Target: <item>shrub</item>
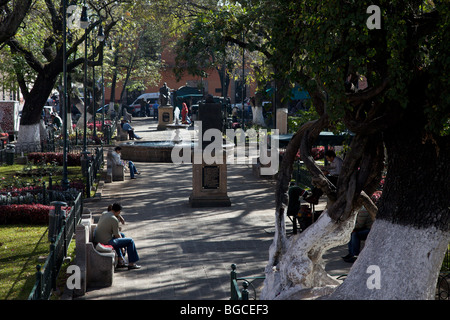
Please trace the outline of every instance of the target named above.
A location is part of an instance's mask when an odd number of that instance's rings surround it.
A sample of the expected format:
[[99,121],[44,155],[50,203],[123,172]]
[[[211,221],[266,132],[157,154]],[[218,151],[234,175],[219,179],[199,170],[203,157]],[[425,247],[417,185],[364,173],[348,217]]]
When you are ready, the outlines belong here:
[[[0,225],[15,224],[40,225],[44,225],[49,223],[49,216],[50,210],[54,208],[53,206],[38,204],[22,204],[18,205],[14,204],[12,205],[8,205],[0,206]],[[66,211],[67,215],[70,211],[71,207],[65,207],[61,209]]]
[[[33,152],[28,154],[28,159],[34,163],[34,164],[43,163],[55,163],[60,166],[63,165],[63,155],[62,153],[50,152]],[[81,164],[81,154],[77,154],[69,153],[67,155],[67,165],[70,166],[80,166]]]
[[0,206],[0,225],[9,224],[20,224],[41,225],[48,224],[49,220],[49,212],[52,206],[38,204],[26,205],[8,205]]

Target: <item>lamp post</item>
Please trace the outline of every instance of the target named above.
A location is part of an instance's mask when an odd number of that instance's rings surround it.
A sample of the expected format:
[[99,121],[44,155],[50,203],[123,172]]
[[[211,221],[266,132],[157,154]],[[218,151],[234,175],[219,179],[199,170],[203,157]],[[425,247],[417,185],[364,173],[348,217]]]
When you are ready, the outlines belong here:
[[[92,65],[93,79],[93,122],[94,126],[93,129],[93,133],[94,139],[97,135],[96,122],[96,112],[97,114],[96,99],[95,90],[96,86],[95,71],[95,64]],[[104,40],[103,28],[101,24],[100,23],[99,29],[97,35],[97,39],[99,42],[103,42]],[[95,39],[93,40],[92,41],[92,47],[94,53],[95,47]]]
[[[103,59],[102,57],[101,66],[101,80],[102,98],[102,102],[101,106],[102,110],[102,130],[104,133],[105,123],[104,125],[105,119],[105,107],[104,109],[105,103],[105,93],[104,82],[103,63]],[[97,37],[97,38],[103,47],[105,38],[103,31],[103,27],[101,23],[100,25]]]
[[[243,46],[242,57],[242,128],[244,131],[244,106],[245,88],[245,49]],[[242,34],[242,39],[243,43],[245,39],[245,36],[243,32]]]
[[66,31],[67,24],[67,20],[66,16],[67,12],[67,0],[64,0],[63,3],[63,103],[62,107],[63,111],[63,167],[63,173],[62,184],[63,190],[67,190],[69,186],[67,164],[67,149],[68,147],[67,138],[68,105],[67,82],[67,52],[66,48],[67,40],[67,29]]
[[89,152],[87,150],[87,100],[88,102],[87,93],[87,53],[88,49],[87,40],[87,35],[88,31],[87,30],[89,26],[89,21],[87,11],[87,5],[83,5],[80,21],[80,27],[85,30],[84,37],[85,46],[84,59],[84,85],[83,83],[84,89],[84,124],[83,147],[83,152],[82,169],[83,173],[87,174],[87,168],[88,156]]

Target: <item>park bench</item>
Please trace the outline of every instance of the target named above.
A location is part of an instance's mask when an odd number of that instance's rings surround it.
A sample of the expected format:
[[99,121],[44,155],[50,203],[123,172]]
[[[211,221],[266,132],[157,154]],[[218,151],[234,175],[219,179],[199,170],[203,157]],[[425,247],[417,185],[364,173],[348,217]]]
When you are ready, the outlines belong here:
[[129,136],[128,132],[122,129],[122,127],[119,123],[117,126],[117,140],[120,141],[124,141],[128,140]]
[[114,270],[118,260],[116,253],[112,248],[105,247],[101,245],[94,245],[93,239],[94,231],[97,225],[93,223],[92,217],[90,213],[84,214],[80,223],[76,228],[76,264],[80,269],[80,288],[75,289],[74,296],[81,296],[85,294],[87,288],[92,287],[103,287],[112,286],[113,280]]
[[112,154],[113,150],[108,150],[107,155],[107,172],[105,182],[122,181],[124,181],[124,172],[125,168],[124,168],[123,164],[119,163],[116,162],[115,159]]

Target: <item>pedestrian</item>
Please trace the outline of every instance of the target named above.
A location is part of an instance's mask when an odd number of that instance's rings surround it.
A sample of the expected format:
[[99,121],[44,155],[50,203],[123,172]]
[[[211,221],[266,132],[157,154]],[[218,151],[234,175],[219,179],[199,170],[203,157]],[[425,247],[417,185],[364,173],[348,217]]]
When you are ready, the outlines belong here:
[[[139,260],[139,256],[133,239],[125,236],[125,234],[119,231],[119,217],[122,210],[122,205],[119,203],[114,203],[112,206],[110,211],[103,213],[99,220],[96,228],[94,231],[94,242],[98,243],[111,245],[114,249],[119,257],[117,268],[128,268],[128,270],[141,268],[141,266],[136,264]],[[124,247],[128,256],[128,262],[127,264],[122,250]]]
[[365,207],[362,207],[357,215],[355,226],[351,234],[351,238],[348,244],[348,252],[349,252],[346,256],[342,257],[345,262],[351,263],[355,262],[360,252],[361,242],[362,241],[366,240],[369,233],[372,225],[375,219],[368,211]]
[[154,110],[153,114],[153,118],[157,120],[158,120],[159,117],[158,112],[158,106],[159,106],[157,101],[155,101],[155,103],[153,105],[153,110]]
[[[326,175],[326,176],[329,181],[335,186],[337,185],[338,178],[342,168],[343,162],[341,158],[336,156],[335,152],[332,150],[327,150],[325,153],[325,157],[330,164],[321,171]],[[323,192],[320,188],[314,187],[312,190],[312,194],[305,199],[305,201],[314,204],[318,204],[318,199],[322,196]]]
[[289,199],[287,211],[287,216],[292,216],[296,217],[299,212],[300,208],[300,198],[305,192],[305,190],[298,186],[295,182],[291,182],[288,192]]
[[53,126],[54,130],[58,130],[61,129],[62,125],[62,119],[56,113],[52,113],[51,116],[52,124],[52,128]]
[[140,175],[140,173],[137,169],[135,165],[132,161],[125,161],[121,159],[121,149],[123,149],[119,146],[118,146],[114,148],[114,153],[113,151],[112,155],[116,164],[121,164],[126,167],[128,166],[128,167],[130,171],[130,177],[131,179],[135,179],[135,174]]
[[130,125],[128,120],[122,120],[122,124],[121,125],[123,130],[128,132],[129,138],[130,140],[134,140],[134,138],[138,139],[142,139],[142,137],[141,137],[134,132],[134,128]]
[[147,99],[145,107],[145,115],[148,117],[150,117],[150,103],[151,103],[150,99]]
[[190,124],[191,122],[188,115],[189,110],[188,109],[186,102],[184,101],[182,104],[182,108],[181,112],[182,118],[182,124]]

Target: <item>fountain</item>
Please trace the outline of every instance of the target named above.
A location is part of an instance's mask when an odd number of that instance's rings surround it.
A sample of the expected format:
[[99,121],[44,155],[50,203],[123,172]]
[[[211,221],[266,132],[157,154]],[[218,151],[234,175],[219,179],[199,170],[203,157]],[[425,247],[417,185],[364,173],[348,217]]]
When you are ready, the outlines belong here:
[[[122,159],[130,160],[138,162],[159,162],[172,163],[172,149],[176,146],[183,150],[182,152],[190,149],[192,153],[197,144],[197,138],[204,133],[202,132],[195,133],[198,130],[186,130],[180,131],[180,129],[187,129],[190,125],[180,123],[179,118],[180,111],[177,107],[174,113],[176,114],[173,123],[166,124],[166,128],[175,130],[171,132],[167,131],[164,132],[161,140],[157,141],[130,141],[120,144],[121,148]],[[234,144],[224,142],[223,147],[226,150],[234,149]]]
[[177,107],[176,106],[174,113],[174,123],[170,124],[166,124],[166,128],[175,130],[175,133],[171,140],[177,142],[181,141],[180,137],[179,136],[180,132],[179,129],[186,129],[191,125],[187,124],[184,124],[179,122],[180,109]]
[[121,148],[122,158],[138,162],[165,162],[172,163],[171,153],[175,145],[187,147],[188,144],[192,149],[194,145],[191,136],[187,129],[182,135],[182,139],[180,136],[180,129],[186,129],[190,126],[179,122],[180,109],[175,108],[175,114],[173,123],[169,123],[165,125],[166,129],[172,129],[175,131],[164,133],[162,133],[162,140],[156,141],[130,141],[120,144]]

